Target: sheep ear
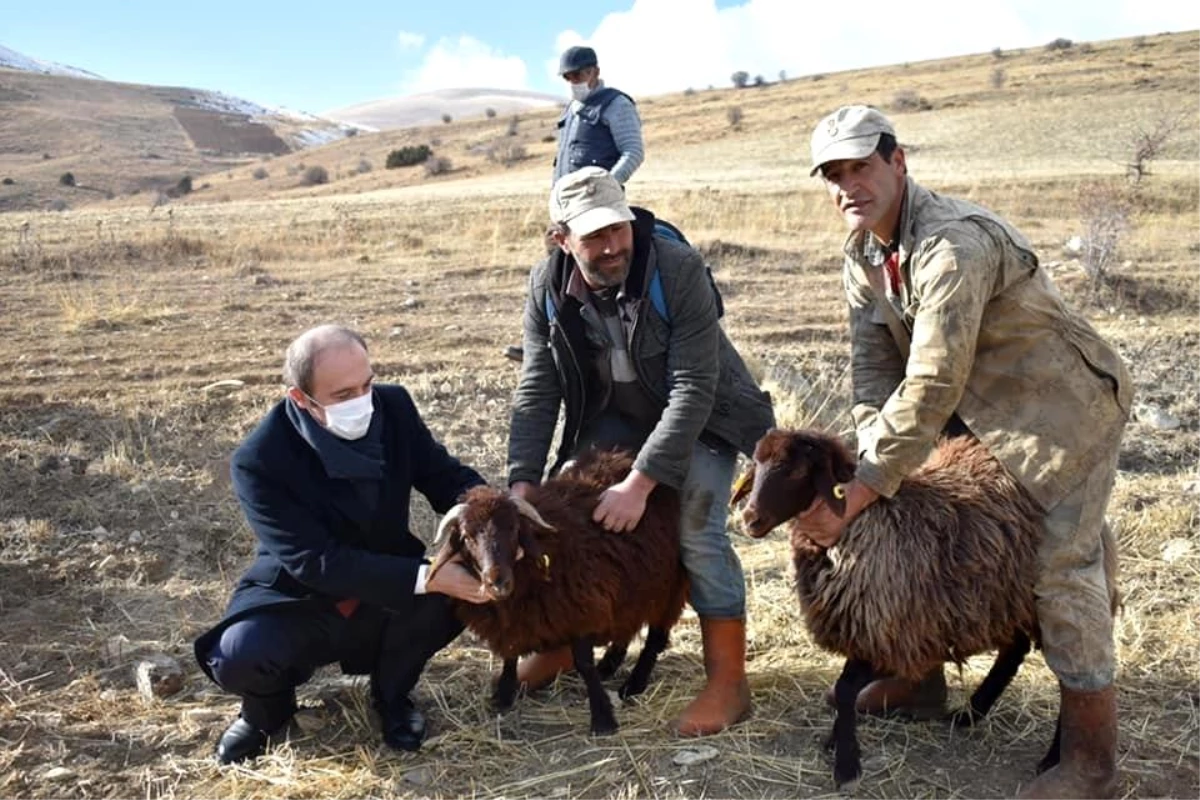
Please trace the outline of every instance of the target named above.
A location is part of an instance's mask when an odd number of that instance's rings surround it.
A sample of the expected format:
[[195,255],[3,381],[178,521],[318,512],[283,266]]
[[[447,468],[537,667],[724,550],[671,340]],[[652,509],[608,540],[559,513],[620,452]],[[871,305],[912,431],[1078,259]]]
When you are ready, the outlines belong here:
[[753,462],[735,483],[729,503],[730,508],[736,505],[740,502],[748,495],[753,488],[756,469],[756,465]]
[[814,485],[819,495],[834,512],[840,517],[845,514],[845,489],[839,484],[835,482],[832,468],[828,469],[819,469],[814,477]]
[[549,557],[542,548],[540,543],[534,535],[530,532],[526,526],[522,526],[518,532],[518,544],[528,558],[532,558],[542,574],[542,580],[550,582],[550,561]]
[[426,575],[427,584],[442,567],[461,551],[463,544],[461,533],[457,520],[453,520],[439,535],[440,540],[443,534],[448,533],[448,537],[436,556]]

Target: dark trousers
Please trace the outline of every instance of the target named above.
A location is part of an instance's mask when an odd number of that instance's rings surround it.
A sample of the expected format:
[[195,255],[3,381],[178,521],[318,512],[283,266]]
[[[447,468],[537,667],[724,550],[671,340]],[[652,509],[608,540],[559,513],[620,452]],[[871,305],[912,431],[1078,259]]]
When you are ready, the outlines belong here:
[[271,732],[285,725],[296,709],[296,687],[308,681],[318,667],[341,661],[344,671],[353,674],[370,673],[375,703],[388,707],[405,701],[429,659],[458,636],[463,627],[455,617],[448,598],[439,594],[415,596],[412,607],[401,614],[370,606],[360,606],[349,619],[331,607],[318,607],[305,603],[263,609],[227,626],[208,654],[207,663],[216,682],[227,691],[242,698],[241,716],[260,730]]

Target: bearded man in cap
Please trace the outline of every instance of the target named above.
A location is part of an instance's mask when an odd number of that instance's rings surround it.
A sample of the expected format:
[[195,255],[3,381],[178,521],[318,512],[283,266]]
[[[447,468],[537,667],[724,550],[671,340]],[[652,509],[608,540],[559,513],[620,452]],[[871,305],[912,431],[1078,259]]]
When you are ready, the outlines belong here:
[[[1035,589],[1044,658],[1059,680],[1061,696],[1061,763],[1025,786],[1024,797],[1113,797],[1117,790],[1115,758],[1117,737],[1113,619],[1115,589],[1106,577],[1105,558],[1115,559],[1115,543],[1103,517],[1114,482],[1119,445],[1132,403],[1132,379],[1118,354],[1081,316],[1066,306],[1025,236],[985,207],[931,192],[908,177],[905,153],[891,124],[877,109],[848,105],[823,118],[811,135],[812,168],[848,227],[843,274],[849,305],[854,419],[859,439],[856,477],[844,487],[846,510],[841,518],[820,500],[803,516],[802,525],[818,545],[834,546],[848,523],[865,507],[896,492],[902,480],[922,464],[940,434],[976,436],[1047,512]],[[883,675],[860,692],[859,711],[927,711],[945,702],[945,681],[940,667],[916,685]]]
[[[614,175],[594,165],[562,176],[551,189],[550,214],[558,249],[532,269],[524,317],[525,359],[513,402],[508,453],[508,483],[521,496],[542,480],[561,407],[566,417],[551,474],[571,457],[589,447],[623,446],[637,454],[631,474],[602,494],[592,517],[616,535],[626,535],[641,520],[649,493],[659,482],[680,490],[682,560],[691,580],[691,602],[700,619],[707,684],[673,724],[682,736],[714,734],[744,718],[751,706],[745,671],[745,583],[740,563],[725,528],[738,451],[750,455],[757,440],[774,424],[770,397],[760,389],[718,323],[717,301],[700,255],[689,246],[653,236],[654,216],[646,210],[630,208]],[[569,649],[565,648],[521,660],[518,678],[531,689],[537,689],[574,664]]]

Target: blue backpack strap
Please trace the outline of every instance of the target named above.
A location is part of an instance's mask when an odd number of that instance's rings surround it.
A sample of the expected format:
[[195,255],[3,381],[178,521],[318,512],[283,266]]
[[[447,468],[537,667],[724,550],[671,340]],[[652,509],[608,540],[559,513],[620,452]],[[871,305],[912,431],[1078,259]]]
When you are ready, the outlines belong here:
[[649,295],[652,305],[661,318],[670,326],[671,321],[659,272],[656,268],[652,276],[649,287]]
[[551,292],[547,290],[544,303],[545,311],[548,323],[553,323],[557,310],[552,298]]

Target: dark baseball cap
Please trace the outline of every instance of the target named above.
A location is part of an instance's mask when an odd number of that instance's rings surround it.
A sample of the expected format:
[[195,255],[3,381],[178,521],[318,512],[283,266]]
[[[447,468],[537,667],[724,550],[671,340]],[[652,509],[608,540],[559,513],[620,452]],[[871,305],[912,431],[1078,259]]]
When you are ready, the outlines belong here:
[[589,67],[597,66],[598,61],[594,49],[584,46],[573,46],[564,51],[560,59],[559,70],[560,76]]

